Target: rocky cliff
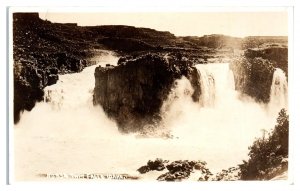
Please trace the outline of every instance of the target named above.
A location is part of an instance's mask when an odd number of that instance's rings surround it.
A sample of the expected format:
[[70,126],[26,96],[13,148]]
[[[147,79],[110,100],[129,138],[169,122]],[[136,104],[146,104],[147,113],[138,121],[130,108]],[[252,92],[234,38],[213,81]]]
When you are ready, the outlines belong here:
[[247,94],[254,98],[258,101],[266,103],[269,102],[270,96],[270,90],[271,88],[273,75],[275,68],[279,68],[283,70],[288,76],[288,51],[287,47],[263,47],[265,48],[253,49],[247,49],[242,56],[237,58],[233,60],[230,66],[233,71],[236,85],[236,89],[243,93]]
[[87,66],[87,60],[90,56],[88,50],[88,46],[81,45],[75,40],[69,40],[59,34],[63,31],[70,31],[77,26],[75,25],[56,25],[40,19],[38,13],[13,13],[13,55],[14,63],[13,67],[14,85],[14,122],[17,123],[20,119],[20,113],[24,110],[30,111],[34,106],[37,101],[43,100],[44,90],[43,92],[44,87],[55,84],[58,79],[58,73],[64,73],[77,72],[81,71],[83,67]]
[[100,104],[108,115],[110,117],[116,120],[121,131],[128,132],[134,132],[138,130],[147,130],[147,128],[154,128],[160,123],[161,117],[159,112],[164,100],[166,100],[171,89],[174,84],[175,80],[185,76],[191,81],[195,91],[193,96],[195,100],[199,99],[199,81],[197,85],[197,76],[196,68],[192,67],[193,63],[183,58],[179,58],[172,56],[165,56],[157,54],[147,54],[136,57],[124,59],[120,59],[119,65],[115,67],[111,66],[103,67],[100,66],[96,68],[95,75],[94,104]]

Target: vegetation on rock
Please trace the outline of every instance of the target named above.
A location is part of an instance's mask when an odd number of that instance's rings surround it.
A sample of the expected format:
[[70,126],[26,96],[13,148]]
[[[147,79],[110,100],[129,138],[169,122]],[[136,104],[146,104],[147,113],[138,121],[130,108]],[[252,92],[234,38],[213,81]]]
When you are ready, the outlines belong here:
[[268,135],[264,134],[262,138],[257,139],[249,149],[249,161],[243,161],[243,164],[240,165],[241,173],[241,180],[268,180],[281,173],[282,172],[287,170],[288,164],[288,143],[289,121],[289,117],[286,112],[283,108],[279,113],[277,120],[277,124],[271,133],[270,131]]

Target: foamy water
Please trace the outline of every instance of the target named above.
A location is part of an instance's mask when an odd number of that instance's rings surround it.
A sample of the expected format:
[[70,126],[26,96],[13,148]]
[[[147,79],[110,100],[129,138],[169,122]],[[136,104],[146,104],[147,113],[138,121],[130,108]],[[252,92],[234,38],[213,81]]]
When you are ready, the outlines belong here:
[[[210,169],[215,173],[223,169],[239,164],[242,160],[247,158],[248,148],[257,136],[261,136],[261,130],[274,128],[275,117],[268,115],[264,105],[259,105],[249,98],[242,101],[237,98],[237,93],[232,85],[232,74],[227,64],[214,64],[204,68],[214,79],[215,97],[213,106],[203,108],[200,103],[193,102],[190,96],[193,90],[188,80],[184,78],[180,80],[162,109],[165,127],[171,131],[174,139],[152,138],[139,138],[133,134],[120,134],[114,121],[108,119],[100,106],[93,106],[92,99],[94,84],[94,70],[96,66],[87,67],[80,73],[61,75],[57,84],[45,88],[47,102],[38,103],[31,112],[26,112],[22,114],[20,122],[14,127],[15,161],[15,180],[37,180],[42,179],[38,174],[53,173],[123,173],[139,176],[143,180],[155,180],[162,172],[151,172],[141,175],[136,171],[139,167],[156,158],[161,158],[171,160],[187,159],[192,160],[203,160],[207,162]],[[116,64],[117,58],[108,53],[98,64]],[[196,180],[199,176],[195,173],[191,178]]]
[[289,109],[288,108],[288,87],[287,78],[283,70],[276,68],[273,75],[272,83],[271,87],[269,108],[271,112],[276,113],[277,113],[283,108]]

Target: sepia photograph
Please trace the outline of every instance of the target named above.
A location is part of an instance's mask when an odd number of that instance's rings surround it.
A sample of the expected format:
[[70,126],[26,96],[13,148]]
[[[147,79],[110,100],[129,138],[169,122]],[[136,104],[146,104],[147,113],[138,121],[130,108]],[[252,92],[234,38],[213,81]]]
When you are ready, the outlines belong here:
[[10,131],[12,156],[10,172],[11,182],[38,181],[42,182],[87,181],[152,181],[156,182],[251,181],[289,181],[290,142],[289,129],[289,71],[290,61],[289,54],[290,42],[289,29],[290,13],[288,8],[278,8],[270,11],[240,9],[190,12],[140,12],[78,11],[45,9],[26,10],[11,10],[9,23],[11,30],[10,44],[12,53],[9,65],[13,81],[9,84],[12,90],[11,127]]

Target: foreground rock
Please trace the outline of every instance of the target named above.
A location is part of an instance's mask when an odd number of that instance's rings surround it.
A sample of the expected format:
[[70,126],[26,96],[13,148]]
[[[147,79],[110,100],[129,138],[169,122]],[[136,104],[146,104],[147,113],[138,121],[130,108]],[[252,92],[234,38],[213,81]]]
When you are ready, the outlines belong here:
[[158,158],[154,161],[149,160],[147,164],[147,165],[140,167],[137,171],[141,173],[142,174],[144,174],[150,171],[156,170],[157,171],[161,171],[165,169],[166,167],[165,168],[165,163],[167,163],[170,161],[159,159],[161,158]]
[[237,167],[231,167],[226,170],[224,169],[220,172],[215,175],[216,176],[211,179],[214,181],[233,181],[240,180],[241,178],[241,173],[239,168]]
[[169,171],[157,177],[157,180],[162,181],[181,181],[190,177],[191,173],[193,173],[195,169],[201,172],[201,177],[199,177],[199,181],[207,181],[213,175],[206,166],[206,162],[202,161],[196,161],[180,160],[174,161],[170,163],[169,162],[168,160],[157,159],[154,161],[148,161],[147,165],[143,166],[138,169],[138,171],[142,174],[146,173],[152,170],[162,171],[166,168]]
[[192,62],[184,58],[179,58],[175,56],[169,56],[157,54],[147,54],[132,58],[120,59],[118,66],[97,67],[95,71],[95,86],[93,100],[95,104],[100,104],[108,116],[116,120],[120,130],[124,132],[132,132],[141,131],[149,129],[153,130],[161,122],[160,109],[164,100],[166,100],[172,87],[173,87],[175,80],[184,76],[190,79],[195,90],[193,96],[194,100],[199,99],[199,86],[196,68],[194,67]]
[[[169,172],[166,173],[161,175],[157,178],[157,180],[162,181],[181,181],[181,180],[189,178],[190,174],[195,170],[193,169],[200,170],[201,170],[204,176],[204,180],[208,180],[208,179],[211,174],[209,170],[205,167],[206,163],[201,161],[197,161],[179,160],[171,163],[166,166],[169,171]],[[202,176],[198,179],[202,179],[203,178]]]
[[[243,179],[241,170],[240,165],[226,169],[220,171],[215,174],[211,173],[207,166],[207,162],[199,160],[198,161],[180,160],[169,162],[169,160],[164,160],[159,158],[153,161],[149,160],[147,164],[136,170],[141,174],[144,174],[150,171],[163,171],[165,172],[157,177],[157,181],[181,181],[189,179],[192,173],[197,173],[197,177],[199,175],[198,181],[227,181],[250,180],[287,180],[288,158],[283,158],[279,166],[272,168],[268,169],[268,171],[261,171],[260,178],[256,179]],[[166,173],[165,170],[169,170]]]

